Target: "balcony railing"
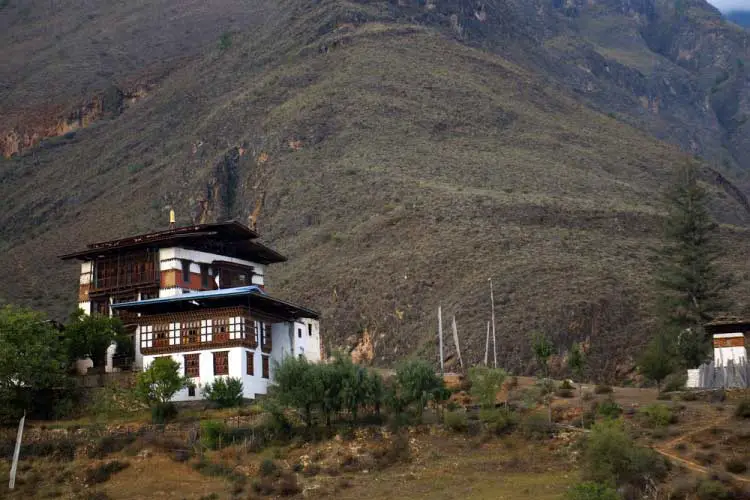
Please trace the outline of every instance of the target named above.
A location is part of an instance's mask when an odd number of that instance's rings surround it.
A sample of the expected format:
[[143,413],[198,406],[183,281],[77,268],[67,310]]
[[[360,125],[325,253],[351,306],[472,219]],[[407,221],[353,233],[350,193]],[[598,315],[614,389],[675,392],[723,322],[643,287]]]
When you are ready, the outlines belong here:
[[158,285],[160,280],[160,274],[156,271],[147,271],[149,272],[123,273],[115,275],[99,277],[98,275],[94,281],[94,291],[110,290],[120,288],[140,286],[151,285]]

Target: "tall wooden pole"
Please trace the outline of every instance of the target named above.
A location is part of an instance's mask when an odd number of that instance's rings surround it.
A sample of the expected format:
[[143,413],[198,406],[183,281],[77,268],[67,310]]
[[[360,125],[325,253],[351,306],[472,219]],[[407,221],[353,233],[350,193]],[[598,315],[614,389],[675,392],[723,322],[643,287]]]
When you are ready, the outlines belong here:
[[484,365],[487,366],[488,364],[489,345],[490,337],[490,323],[488,320],[487,325],[486,344],[484,360]]
[[443,339],[442,320],[441,305],[438,308],[438,321],[439,347],[440,365],[441,375],[444,375],[444,356]]
[[491,312],[493,348],[493,358],[494,362],[493,364],[494,368],[497,368],[497,350],[496,341],[495,318],[494,295],[492,282],[492,278],[489,278],[491,297]]
[[19,423],[15,448],[13,456],[12,464],[10,472],[9,485],[9,489],[13,490],[15,485],[15,481],[19,457],[24,425],[25,419],[25,411]]
[[455,314],[452,318],[452,326],[454,343],[456,348],[457,355],[461,369],[463,370],[463,364],[460,350],[458,333],[456,321]]

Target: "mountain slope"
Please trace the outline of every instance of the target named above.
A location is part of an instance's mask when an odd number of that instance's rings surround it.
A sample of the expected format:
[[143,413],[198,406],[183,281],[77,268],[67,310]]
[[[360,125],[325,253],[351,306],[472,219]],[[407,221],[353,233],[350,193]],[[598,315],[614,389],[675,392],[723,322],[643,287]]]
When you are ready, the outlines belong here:
[[[0,163],[0,263],[7,272],[0,297],[45,308],[61,317],[75,301],[76,269],[54,257],[89,242],[165,227],[169,208],[174,206],[180,223],[248,217],[259,198],[266,198],[258,226],[265,240],[291,258],[269,274],[271,292],[321,308],[330,347],[351,345],[365,329],[374,341],[376,362],[384,364],[414,352],[433,356],[436,306],[457,317],[465,359],[482,359],[489,307],[487,277],[493,277],[498,307],[499,359],[508,368],[526,369],[528,331],[545,329],[562,348],[574,340],[590,341],[595,367],[610,376],[650,334],[649,309],[653,296],[649,247],[656,245],[660,223],[659,192],[673,163],[688,160],[676,149],[586,106],[541,75],[499,56],[445,36],[442,28],[409,22],[385,3],[311,2],[288,0],[274,3],[277,14],[254,31],[235,34],[231,47],[220,50],[215,43],[187,65],[170,71],[146,94],[116,115]],[[745,206],[717,186],[714,209],[726,221],[744,225],[750,218]],[[723,231],[737,272],[747,272],[740,243],[747,233],[735,225]]]

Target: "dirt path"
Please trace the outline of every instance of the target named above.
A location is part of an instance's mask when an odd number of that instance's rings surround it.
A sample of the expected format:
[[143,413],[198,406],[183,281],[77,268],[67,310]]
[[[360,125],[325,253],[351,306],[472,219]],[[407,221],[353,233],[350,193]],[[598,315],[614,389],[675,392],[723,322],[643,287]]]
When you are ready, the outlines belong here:
[[[731,417],[726,417],[720,420],[698,428],[676,438],[660,446],[654,446],[653,449],[657,452],[671,460],[682,464],[692,471],[707,474],[710,472],[708,468],[697,463],[686,459],[672,453],[673,448],[679,443],[694,435],[698,434],[716,426],[731,420]],[[748,479],[728,472],[726,473],[736,481],[744,483],[750,483],[750,479]]]

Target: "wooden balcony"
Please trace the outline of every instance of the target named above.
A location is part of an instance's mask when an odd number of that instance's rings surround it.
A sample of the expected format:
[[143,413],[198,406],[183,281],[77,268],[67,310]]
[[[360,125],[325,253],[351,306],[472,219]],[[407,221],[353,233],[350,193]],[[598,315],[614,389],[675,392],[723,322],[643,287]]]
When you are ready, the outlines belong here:
[[218,336],[210,341],[199,341],[172,343],[171,345],[168,338],[156,339],[153,340],[151,347],[145,347],[149,344],[142,340],[141,343],[141,351],[144,355],[167,354],[177,352],[203,350],[209,350],[234,347],[245,347],[249,349],[255,349],[257,344],[254,338],[241,337],[232,339],[227,335]]

